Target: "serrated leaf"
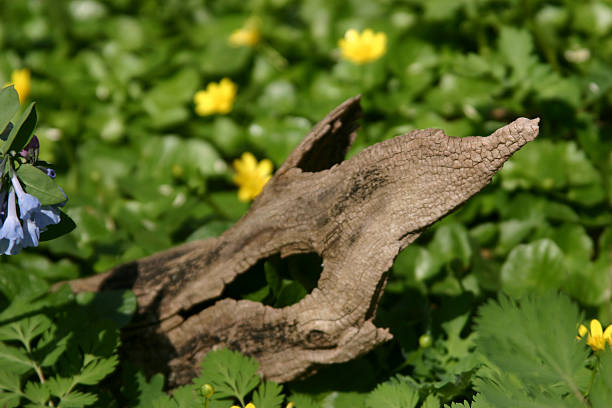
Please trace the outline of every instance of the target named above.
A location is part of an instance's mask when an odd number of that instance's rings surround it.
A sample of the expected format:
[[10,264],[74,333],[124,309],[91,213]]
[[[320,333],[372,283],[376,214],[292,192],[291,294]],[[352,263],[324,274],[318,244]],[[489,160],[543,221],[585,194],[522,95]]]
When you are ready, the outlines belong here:
[[162,396],[166,395],[163,390],[164,384],[164,376],[161,374],[155,374],[147,381],[144,373],[128,362],[123,362],[121,369],[121,392],[129,406],[136,408],[145,408],[151,406],[151,402]]
[[318,402],[311,396],[307,394],[297,393],[293,393],[288,400],[293,403],[295,408],[321,408],[321,404]]
[[47,388],[44,384],[32,382],[27,382],[24,392],[25,397],[31,401],[42,405],[47,402],[50,396],[49,390]]
[[33,339],[49,329],[53,324],[49,318],[40,314],[22,319],[17,322],[6,325],[0,327],[0,340],[19,340],[25,345],[29,346]]
[[282,386],[274,382],[268,381],[263,381],[256,390],[253,395],[253,402],[256,407],[267,408],[276,408],[280,407],[285,397],[282,394]]
[[230,397],[241,400],[260,383],[261,380],[257,372],[259,364],[253,359],[228,349],[222,349],[209,352],[204,359],[201,365],[202,369],[202,375],[197,381],[196,385],[211,384],[215,390],[215,397],[220,399]]
[[[175,400],[171,399],[171,397],[167,395],[163,395],[165,396],[160,396],[153,400],[150,405],[148,405],[145,407],[157,408],[180,408]],[[144,408],[145,406],[139,405],[140,406]]]
[[526,245],[521,245],[515,248],[509,255],[501,270],[501,277],[503,290],[507,293],[515,297],[519,297],[524,292],[530,290],[547,290],[560,288],[566,278],[566,274],[563,262],[563,254],[559,248],[553,241],[546,239],[542,239]]
[[0,343],[0,366],[12,372],[19,374],[23,374],[33,368],[34,364],[24,351],[18,348],[10,346]]
[[192,385],[186,385],[173,390],[172,395],[173,399],[180,408],[201,408],[205,406],[205,399],[199,393],[196,388]]
[[47,379],[46,385],[48,389],[51,394],[58,397],[61,397],[69,391],[73,384],[72,378],[61,377],[58,375]]
[[569,394],[571,399],[575,399],[575,391],[584,387],[584,364],[588,352],[586,347],[578,345],[575,340],[577,322],[581,321],[578,309],[566,296],[554,293],[525,296],[518,303],[506,297],[501,297],[498,302],[490,302],[479,309],[479,316],[476,320],[477,347],[498,370],[499,376],[489,375],[478,383],[477,390],[482,393],[485,399],[494,406],[509,406],[510,401],[524,395],[520,401],[514,400],[514,406],[548,406],[555,401],[561,406],[567,406],[559,401]]
[[429,394],[421,406],[421,408],[440,408],[441,404],[439,398],[432,394]]
[[419,399],[418,391],[413,388],[409,385],[394,378],[393,380],[379,385],[368,395],[365,401],[366,407],[371,408],[378,408],[382,407],[395,408],[414,408],[416,405]]
[[97,401],[98,397],[94,394],[77,391],[72,391],[62,398],[58,408],[78,408],[83,407],[94,404]]
[[16,393],[10,392],[6,392],[0,391],[0,405],[4,408],[11,408],[18,407],[20,403],[21,397],[21,395]]
[[462,403],[458,403],[452,402],[451,405],[444,404],[444,408],[470,408],[470,406],[469,402],[465,401]]
[[23,113],[19,120],[15,122],[13,127],[8,136],[7,140],[0,149],[1,154],[6,154],[9,150],[19,151],[25,147],[29,141],[33,133],[36,126],[37,118],[35,106],[35,102],[32,102]]
[[474,403],[472,408],[476,407],[497,408],[513,408],[517,407],[526,408],[577,408],[585,406],[575,401],[565,400],[560,396],[556,395],[551,395],[550,390],[543,390],[534,394],[519,380],[514,376],[507,373],[500,372],[488,377],[480,377],[475,380],[475,387],[480,393],[481,398],[478,403]]
[[472,408],[497,408],[492,405],[491,405],[485,400],[481,394],[476,394],[473,398]]
[[24,188],[28,193],[33,195],[38,198],[42,205],[49,205],[58,204],[64,202],[66,198],[63,192],[50,177],[37,168],[29,164],[22,164],[17,171],[18,179],[24,184]]
[[95,385],[108,375],[114,371],[118,363],[118,355],[114,355],[109,358],[99,359],[90,362],[83,368],[81,372],[74,377],[74,382],[87,385]]
[[46,367],[54,365],[62,354],[65,352],[68,344],[68,340],[72,337],[72,333],[69,333],[62,337],[56,331],[49,331],[43,335],[42,339],[39,340],[32,354],[42,367]]
[[0,134],[4,131],[10,120],[19,109],[19,96],[13,85],[0,89]]
[[18,374],[7,370],[3,368],[0,371],[0,390],[6,390],[16,392],[20,392],[20,378]]
[[607,350],[599,355],[599,362],[598,369],[593,381],[593,386],[589,395],[589,400],[593,408],[608,408],[612,399],[612,351]]

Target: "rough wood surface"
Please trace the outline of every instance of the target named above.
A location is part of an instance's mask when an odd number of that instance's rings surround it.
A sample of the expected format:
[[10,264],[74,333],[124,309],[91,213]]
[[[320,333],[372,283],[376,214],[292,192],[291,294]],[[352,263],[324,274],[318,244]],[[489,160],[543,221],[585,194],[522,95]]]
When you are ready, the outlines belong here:
[[[125,355],[152,371],[167,372],[171,386],[186,383],[197,373],[202,356],[213,348],[228,347],[256,357],[266,378],[278,381],[288,381],[313,371],[320,365],[347,361],[390,339],[389,330],[373,325],[377,305],[385,285],[387,273],[399,251],[415,240],[424,229],[465,201],[485,186],[513,153],[538,135],[538,120],[518,119],[487,137],[452,138],[439,129],[417,130],[366,148],[349,160],[342,161],[355,136],[361,111],[358,96],[346,101],[317,124],[279,169],[240,221],[218,238],[192,242],[118,267],[104,274],[70,282],[75,291],[96,291],[108,289],[131,289],[138,298],[139,309],[133,322],[123,333]],[[274,308],[250,301],[221,298],[225,286],[260,260],[277,253],[282,256],[315,251],[323,260],[323,269],[317,287],[298,303],[284,308]]]

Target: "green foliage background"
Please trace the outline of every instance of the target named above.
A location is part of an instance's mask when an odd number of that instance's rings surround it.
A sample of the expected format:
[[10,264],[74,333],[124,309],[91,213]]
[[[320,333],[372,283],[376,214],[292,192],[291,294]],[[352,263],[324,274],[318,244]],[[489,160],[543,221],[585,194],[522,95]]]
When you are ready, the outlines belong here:
[[[477,345],[473,322],[478,306],[502,293],[517,298],[526,293],[565,292],[590,317],[611,323],[612,269],[612,5],[609,1],[469,0],[290,1],[118,0],[0,0],[0,83],[8,82],[13,69],[27,67],[33,72],[30,100],[37,100],[42,159],[57,164],[58,182],[70,198],[65,210],[78,226],[72,233],[15,257],[0,257],[0,308],[7,313],[0,325],[27,312],[14,306],[45,295],[48,286],[56,281],[89,275],[188,240],[216,236],[235,222],[248,208],[237,199],[230,163],[246,150],[271,159],[277,168],[315,122],[344,100],[361,92],[364,111],[363,128],[350,155],[368,145],[417,128],[440,127],[452,136],[485,135],[519,116],[540,117],[540,137],[515,155],[488,187],[453,214],[436,225],[398,256],[379,311],[377,324],[390,327],[396,339],[359,360],[326,370],[313,379],[287,387],[305,407],[323,400],[324,406],[374,406],[397,388],[399,406],[409,406],[414,398],[427,407],[470,399],[475,390],[481,391],[474,406],[505,406],[502,396],[494,395],[486,384],[512,384],[503,395],[536,395],[533,387],[544,386],[554,375],[535,381],[487,356],[486,345]],[[360,66],[341,60],[336,43],[348,28],[368,28],[388,34],[388,51],[380,60]],[[231,114],[199,117],[193,112],[193,93],[226,76],[238,84],[238,96]],[[229,46],[227,37],[253,15],[261,20],[262,42],[254,48]],[[579,390],[587,390],[578,366],[592,370],[596,362],[578,363],[562,349]],[[541,314],[542,324],[516,330],[523,334],[548,327],[543,321],[558,319],[561,312],[543,305],[552,315]],[[69,370],[49,364],[55,375],[74,376],[87,366],[82,359]],[[281,290],[266,269],[268,293]],[[418,338],[427,335],[432,347],[420,347]],[[350,372],[361,372],[360,377],[339,381]],[[117,354],[95,354],[100,361]],[[564,394],[551,391],[550,402]],[[594,389],[606,389],[606,384],[595,382]],[[398,373],[400,379],[379,385]],[[609,354],[601,362],[610,370]],[[303,297],[299,289],[286,292]],[[127,322],[118,319],[115,330]],[[532,406],[549,406],[539,400]]]

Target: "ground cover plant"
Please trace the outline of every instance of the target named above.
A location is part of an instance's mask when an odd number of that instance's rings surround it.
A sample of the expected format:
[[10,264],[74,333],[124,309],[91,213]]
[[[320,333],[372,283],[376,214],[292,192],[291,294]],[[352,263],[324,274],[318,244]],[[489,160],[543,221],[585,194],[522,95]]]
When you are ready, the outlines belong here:
[[[14,165],[52,167],[68,200],[60,211],[77,226],[73,231],[0,258],[0,406],[135,406],[286,407],[514,407],[605,406],[612,398],[610,337],[612,278],[612,150],[610,117],[612,97],[612,6],[604,1],[432,0],[349,2],[266,0],[247,2],[85,0],[0,2],[0,85],[13,84],[22,101],[14,116],[1,104],[0,120],[22,125],[36,101],[36,127],[18,137],[2,133],[3,155],[14,150]],[[193,383],[166,394],[163,375],[147,376],[120,355],[120,331],[135,310],[135,301],[129,291],[75,295],[65,288],[50,292],[53,283],[93,274],[186,241],[218,235],[239,219],[272,173],[317,120],[343,100],[362,93],[364,127],[349,155],[371,144],[417,128],[437,127],[454,136],[486,134],[520,116],[541,118],[539,138],[519,151],[484,190],[422,235],[397,257],[377,315],[377,326],[390,327],[395,339],[365,356],[345,364],[323,368],[312,378],[280,385],[256,377],[256,362],[226,349],[210,353],[202,362],[202,374]],[[257,277],[234,288],[238,296],[281,307],[295,302],[306,293],[300,268],[272,259],[256,271]],[[18,156],[34,134],[39,142],[36,159]],[[7,212],[10,180],[7,172],[2,177]],[[58,206],[66,197],[57,195],[45,203]]]

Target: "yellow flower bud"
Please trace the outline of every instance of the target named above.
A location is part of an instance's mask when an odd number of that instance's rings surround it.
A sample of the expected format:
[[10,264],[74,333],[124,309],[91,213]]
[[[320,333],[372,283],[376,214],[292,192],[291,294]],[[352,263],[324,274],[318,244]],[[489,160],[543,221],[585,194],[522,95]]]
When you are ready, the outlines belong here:
[[214,391],[214,388],[209,384],[205,384],[201,386],[200,391],[201,395],[208,399],[209,398],[213,395]]

